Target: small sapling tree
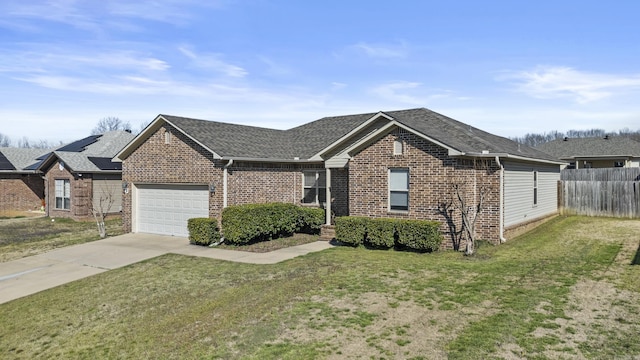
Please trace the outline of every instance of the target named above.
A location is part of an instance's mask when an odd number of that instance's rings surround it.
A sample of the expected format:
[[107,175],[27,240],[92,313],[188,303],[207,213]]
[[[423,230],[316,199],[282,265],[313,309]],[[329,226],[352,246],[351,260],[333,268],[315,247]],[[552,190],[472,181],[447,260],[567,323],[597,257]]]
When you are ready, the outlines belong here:
[[111,208],[115,202],[115,198],[114,191],[112,187],[101,186],[99,190],[99,198],[91,197],[91,210],[97,225],[98,231],[101,238],[105,238],[107,234],[106,232],[105,221],[107,216],[110,212]]

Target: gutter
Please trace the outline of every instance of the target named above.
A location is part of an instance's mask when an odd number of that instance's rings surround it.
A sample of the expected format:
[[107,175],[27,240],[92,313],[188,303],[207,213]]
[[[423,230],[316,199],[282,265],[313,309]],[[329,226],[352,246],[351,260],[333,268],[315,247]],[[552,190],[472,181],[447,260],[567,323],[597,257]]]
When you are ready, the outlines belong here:
[[253,162],[274,163],[322,163],[325,161],[321,160],[301,159],[297,158],[289,159],[291,158],[286,159],[270,158],[263,158],[241,157],[235,157],[231,158],[223,157],[222,160],[237,161]]
[[551,164],[556,165],[564,165],[568,163],[568,162],[560,160],[553,160],[536,158],[520,156],[510,154],[506,153],[490,153],[463,153],[462,156],[466,156],[482,158],[496,158],[494,157],[506,158],[530,162],[534,162]]
[[504,243],[508,240],[504,236],[504,177],[504,166],[500,161],[500,157],[496,155],[495,160],[500,168],[500,178],[499,185],[500,189],[499,194],[499,238],[501,243]]
[[223,170],[223,208],[229,207],[228,206],[228,168],[234,163],[234,159],[229,159],[226,165],[224,165]]

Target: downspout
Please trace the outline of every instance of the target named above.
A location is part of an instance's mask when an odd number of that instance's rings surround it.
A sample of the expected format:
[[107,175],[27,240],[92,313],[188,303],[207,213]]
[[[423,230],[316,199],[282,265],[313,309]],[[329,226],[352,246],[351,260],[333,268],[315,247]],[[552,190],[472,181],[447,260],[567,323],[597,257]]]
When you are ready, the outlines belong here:
[[223,168],[223,208],[226,208],[228,205],[228,169],[232,164],[233,166],[234,160],[232,159],[231,158]]
[[508,240],[504,236],[504,167],[500,160],[499,156],[495,156],[495,160],[497,164],[500,168],[500,178],[499,185],[500,189],[499,194],[499,237],[501,243],[504,243]]

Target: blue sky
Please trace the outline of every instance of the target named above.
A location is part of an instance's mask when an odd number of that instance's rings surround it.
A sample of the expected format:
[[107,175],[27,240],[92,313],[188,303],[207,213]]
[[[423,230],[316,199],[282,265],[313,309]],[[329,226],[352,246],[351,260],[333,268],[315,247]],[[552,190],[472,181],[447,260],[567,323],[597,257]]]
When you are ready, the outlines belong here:
[[0,2],[0,132],[16,140],[22,138],[70,141],[88,135],[99,119],[113,115],[131,123],[135,129],[160,113],[266,127],[286,129],[326,116],[425,107],[501,136],[520,136],[530,132],[595,128],[640,130],[640,26],[638,1],[454,1],[389,1],[179,0],[134,1],[8,0]]

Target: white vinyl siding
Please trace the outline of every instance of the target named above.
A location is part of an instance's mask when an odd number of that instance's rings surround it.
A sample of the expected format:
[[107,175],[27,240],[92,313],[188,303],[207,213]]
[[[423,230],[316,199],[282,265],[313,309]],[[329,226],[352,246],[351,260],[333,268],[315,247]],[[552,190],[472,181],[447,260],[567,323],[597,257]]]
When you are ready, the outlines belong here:
[[136,200],[135,223],[137,232],[151,233],[184,237],[188,237],[187,220],[191,218],[202,217],[209,217],[209,193],[207,185],[198,186],[190,185],[136,185]]
[[408,211],[409,205],[409,169],[389,169],[389,211]]
[[[504,178],[504,223],[505,227],[516,225],[531,220],[556,213],[557,211],[557,184],[560,178],[560,173],[559,166],[505,161],[504,164],[505,169]],[[534,171],[537,175],[537,195],[534,194]],[[534,197],[538,202],[534,205]]]
[[58,180],[55,180],[55,209],[59,209],[70,210],[70,181],[66,179],[62,179]]
[[303,204],[314,204],[319,205],[326,202],[326,171],[307,171],[303,172]]

